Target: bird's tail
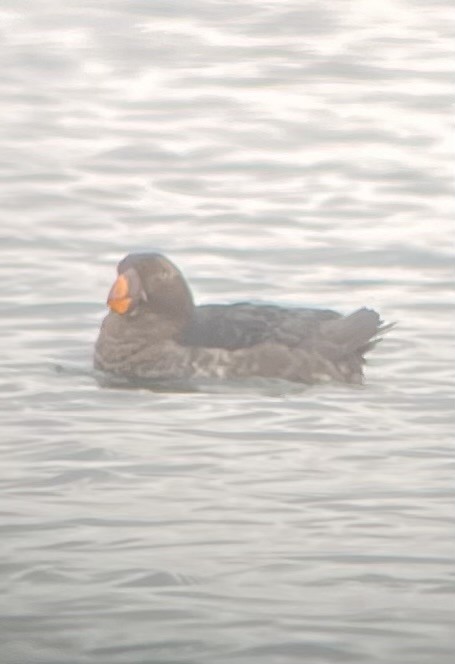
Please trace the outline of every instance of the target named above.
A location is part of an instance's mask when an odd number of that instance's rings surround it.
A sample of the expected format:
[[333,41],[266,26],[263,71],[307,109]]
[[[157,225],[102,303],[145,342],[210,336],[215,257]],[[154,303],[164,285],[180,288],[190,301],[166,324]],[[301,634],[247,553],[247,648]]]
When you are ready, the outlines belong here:
[[333,343],[338,350],[337,354],[340,359],[353,353],[361,357],[370,350],[382,339],[381,335],[387,332],[393,327],[395,323],[385,324],[381,321],[378,313],[373,310],[365,308],[361,308],[345,318],[340,318],[326,323],[324,327],[324,335]]

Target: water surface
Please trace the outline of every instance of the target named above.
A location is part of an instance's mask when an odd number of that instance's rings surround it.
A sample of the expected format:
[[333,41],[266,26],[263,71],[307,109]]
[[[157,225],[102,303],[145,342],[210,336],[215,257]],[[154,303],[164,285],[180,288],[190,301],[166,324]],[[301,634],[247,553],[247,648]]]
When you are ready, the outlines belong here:
[[[5,1],[0,15],[5,57],[0,77],[2,115],[0,260],[2,370],[0,378],[2,496],[0,596],[2,663],[77,664],[201,663],[270,664],[310,663],[448,664],[454,659],[453,504],[453,275],[448,127],[452,46],[448,30],[449,3],[293,2],[127,2],[29,3]],[[367,304],[399,324],[370,357],[365,387],[308,387],[277,382],[243,385],[210,385],[190,392],[99,387],[92,370],[91,354],[117,261],[127,252],[161,249],[184,270],[200,303],[254,299],[282,304],[330,307],[346,313]]]

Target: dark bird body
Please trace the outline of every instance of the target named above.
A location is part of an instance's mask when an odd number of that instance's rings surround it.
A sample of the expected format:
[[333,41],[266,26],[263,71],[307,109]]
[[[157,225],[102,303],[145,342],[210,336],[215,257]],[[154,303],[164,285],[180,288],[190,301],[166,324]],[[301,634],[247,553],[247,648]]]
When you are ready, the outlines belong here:
[[195,306],[189,289],[182,275],[168,259],[158,254],[131,254],[119,263],[117,279],[107,299],[111,310],[103,321],[95,349],[95,368],[130,379],[154,379],[158,380],[200,378],[241,379],[258,377],[282,379],[310,384],[334,380],[358,385],[363,379],[364,354],[374,346],[380,334],[391,327],[382,325],[379,316],[375,311],[363,308],[345,317],[333,311],[305,308],[292,308],[247,303]]

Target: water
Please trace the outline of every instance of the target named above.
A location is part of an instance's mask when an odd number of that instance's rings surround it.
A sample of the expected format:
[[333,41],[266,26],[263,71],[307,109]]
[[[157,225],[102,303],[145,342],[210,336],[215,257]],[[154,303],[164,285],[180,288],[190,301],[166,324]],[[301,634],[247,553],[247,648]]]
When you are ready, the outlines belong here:
[[[0,21],[3,26],[1,192],[1,446],[2,488],[0,597],[2,664],[301,663],[449,664],[454,659],[453,504],[453,283],[448,129],[452,45],[448,30],[449,3],[371,2],[189,2],[29,3],[4,1]],[[279,383],[203,386],[195,392],[107,389],[96,384],[90,358],[117,260],[132,250],[162,250],[184,270],[199,302],[255,300],[335,308],[346,313],[366,304],[399,324],[370,357],[365,388],[309,387]]]

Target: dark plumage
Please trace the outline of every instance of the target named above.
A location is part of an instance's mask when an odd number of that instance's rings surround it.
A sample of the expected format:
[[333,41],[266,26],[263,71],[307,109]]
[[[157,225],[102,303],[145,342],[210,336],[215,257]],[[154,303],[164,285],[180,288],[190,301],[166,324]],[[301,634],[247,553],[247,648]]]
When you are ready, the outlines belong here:
[[391,327],[382,325],[379,316],[375,311],[363,308],[345,317],[333,311],[303,308],[293,308],[245,303],[226,305],[195,306],[189,289],[181,273],[166,257],[155,253],[129,254],[118,264],[118,277],[108,296],[110,311],[103,321],[95,348],[94,368],[131,379],[160,379],[215,378],[240,379],[256,377],[276,378],[305,383],[318,383],[333,380],[357,384],[362,382],[363,355],[376,344],[379,335]]

